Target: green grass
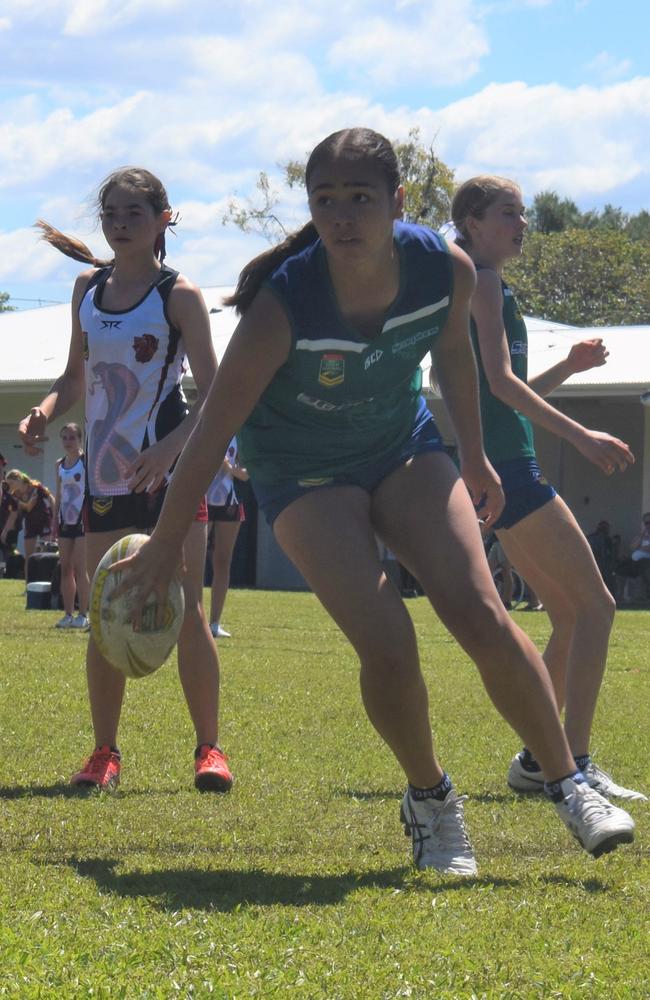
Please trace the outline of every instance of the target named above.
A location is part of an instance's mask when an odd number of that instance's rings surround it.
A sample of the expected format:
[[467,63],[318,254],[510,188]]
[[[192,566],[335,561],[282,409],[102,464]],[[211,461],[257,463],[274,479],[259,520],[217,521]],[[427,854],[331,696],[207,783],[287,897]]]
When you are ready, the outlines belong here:
[[[0,585],[0,708],[3,734],[0,761],[0,996],[95,998],[248,997],[337,998],[641,998],[650,996],[648,953],[648,805],[631,804],[637,824],[636,844],[594,861],[571,840],[546,801],[516,799],[503,780],[517,741],[489,704],[474,669],[436,620],[424,599],[409,601],[431,695],[431,713],[440,755],[460,790],[470,793],[465,812],[479,863],[479,878],[468,881],[413,870],[397,815],[404,779],[366,720],[358,695],[356,658],[312,595],[237,591],[230,593],[225,621],[235,638],[222,644],[222,737],[238,782],[230,796],[199,795],[192,788],[193,736],[173,662],[152,678],[129,683],[120,740],[124,760],[121,789],[114,795],[79,797],[66,782],[91,743],[85,689],[83,635],[54,632],[55,613],[25,612],[20,583],[3,580]],[[619,612],[594,733],[596,758],[631,786],[649,789],[648,612]],[[547,616],[519,614],[515,617],[541,644],[548,629]]]

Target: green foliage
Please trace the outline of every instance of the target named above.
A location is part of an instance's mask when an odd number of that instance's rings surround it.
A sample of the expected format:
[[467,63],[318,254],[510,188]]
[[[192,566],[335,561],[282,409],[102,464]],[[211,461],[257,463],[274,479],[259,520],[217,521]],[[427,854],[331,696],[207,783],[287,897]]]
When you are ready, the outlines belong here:
[[548,234],[534,233],[527,237],[524,254],[506,268],[506,280],[511,283],[524,313],[579,326],[622,325],[647,323],[650,312],[650,244],[642,240],[633,240],[623,232],[603,227],[587,230],[572,229]]
[[0,292],[0,312],[16,311],[14,310],[17,308],[9,304],[10,297],[9,293],[4,292]]
[[[636,844],[594,861],[576,846],[546,800],[520,800],[505,786],[505,772],[518,742],[490,705],[476,672],[421,598],[407,602],[420,644],[439,750],[459,789],[469,793],[466,815],[479,862],[479,878],[467,881],[412,870],[398,818],[403,775],[372,729],[360,704],[357,658],[312,595],[235,591],[228,597],[227,620],[234,639],[219,644],[222,667],[222,738],[238,781],[229,796],[200,795],[191,788],[193,735],[173,661],[152,678],[129,682],[120,739],[124,760],[122,785],[115,795],[79,795],[66,782],[91,744],[83,668],[85,636],[53,630],[58,612],[25,612],[20,581],[0,581],[0,708],[4,744],[0,760],[0,866],[0,996],[24,1000],[168,1000],[172,998],[295,998],[299,1000],[533,1000],[631,1000],[650,995],[646,929],[649,901],[648,806],[632,802],[638,835]],[[648,612],[619,612],[594,736],[600,764],[614,766],[617,779],[648,788]],[[515,615],[540,646],[549,635],[546,615]]]
[[630,216],[619,207],[607,203],[601,211],[593,209],[582,213],[571,199],[561,197],[554,191],[544,191],[535,195],[533,202],[528,212],[529,232],[548,234],[573,229],[603,229],[626,233],[631,240],[650,240],[650,213],[642,211],[636,215]]

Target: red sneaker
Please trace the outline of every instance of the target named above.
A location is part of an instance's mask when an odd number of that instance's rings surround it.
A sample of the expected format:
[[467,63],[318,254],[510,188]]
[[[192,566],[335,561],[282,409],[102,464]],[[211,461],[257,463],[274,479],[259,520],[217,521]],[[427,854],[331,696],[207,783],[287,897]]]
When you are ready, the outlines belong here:
[[105,745],[95,749],[79,771],[72,776],[70,783],[74,786],[107,790],[112,790],[116,788],[119,782],[121,763],[119,754],[111,750],[110,746]]
[[203,743],[198,749],[195,759],[195,787],[200,791],[226,792],[231,789],[234,779],[227,765],[227,757],[218,747]]

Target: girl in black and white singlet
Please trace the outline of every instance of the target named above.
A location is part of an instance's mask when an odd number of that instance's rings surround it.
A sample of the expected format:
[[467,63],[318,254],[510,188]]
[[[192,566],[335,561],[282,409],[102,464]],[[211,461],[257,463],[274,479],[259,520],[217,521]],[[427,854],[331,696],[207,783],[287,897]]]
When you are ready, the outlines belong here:
[[215,638],[230,638],[231,634],[221,626],[221,618],[229,586],[232,558],[241,523],[245,520],[244,504],[240,503],[236,491],[236,480],[247,481],[249,477],[247,471],[239,465],[237,438],[233,437],[228,447],[222,464],[217,474],[208,488],[206,496],[209,520],[211,524],[210,535],[212,550],[212,570],[210,616],[210,630]]
[[[66,454],[56,462],[57,486],[55,500],[55,522],[59,548],[61,576],[61,589],[65,614],[55,626],[62,629],[73,628],[87,629],[88,625],[89,580],[86,565],[86,550],[83,514],[85,487],[85,460],[82,448],[82,431],[77,423],[66,423],[59,434]],[[78,596],[79,614],[74,614],[75,596]]]

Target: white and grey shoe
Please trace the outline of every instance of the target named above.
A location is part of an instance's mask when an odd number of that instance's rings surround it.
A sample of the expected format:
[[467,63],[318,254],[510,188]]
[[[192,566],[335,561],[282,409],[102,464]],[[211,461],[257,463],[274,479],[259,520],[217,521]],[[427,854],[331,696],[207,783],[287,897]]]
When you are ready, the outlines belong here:
[[510,788],[522,794],[539,793],[544,791],[544,776],[541,769],[533,770],[527,770],[523,765],[521,753],[518,753],[512,760],[508,771],[507,782]]
[[74,619],[72,615],[66,613],[55,625],[56,628],[65,629],[74,627]]
[[402,802],[400,816],[406,835],[412,838],[414,864],[418,869],[423,870],[432,868],[440,872],[464,876],[477,875],[477,867],[473,851],[464,824],[463,804],[468,796],[458,796],[452,787],[444,800],[428,799],[416,802],[407,790]]
[[635,825],[633,819],[622,809],[612,804],[586,782],[577,782],[570,778],[566,778],[559,784],[563,797],[561,801],[554,803],[557,812],[567,827],[583,848],[595,857],[614,850],[620,844],[633,842]]
[[73,619],[71,627],[77,629],[85,631],[89,629],[89,620],[87,616],[81,613],[80,613]]
[[217,622],[212,622],[209,627],[213,637],[216,638],[230,638],[232,634],[227,631]]
[[616,798],[624,800],[648,801],[647,796],[640,792],[635,790],[626,788],[617,784],[608,773],[604,771],[594,763],[590,762],[582,772],[589,786],[607,798]]

